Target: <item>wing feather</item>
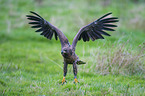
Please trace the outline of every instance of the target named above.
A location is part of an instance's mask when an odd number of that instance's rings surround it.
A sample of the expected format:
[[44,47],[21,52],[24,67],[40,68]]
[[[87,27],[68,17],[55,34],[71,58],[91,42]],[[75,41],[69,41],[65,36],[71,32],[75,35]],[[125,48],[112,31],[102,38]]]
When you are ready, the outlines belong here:
[[39,32],[43,31],[43,28],[41,28],[37,30],[34,32]]
[[90,38],[93,42],[94,41],[98,39],[104,39],[104,37],[102,35],[110,36],[111,35],[105,32],[106,31],[116,31],[112,28],[117,27],[117,25],[112,24],[115,23],[119,21],[117,17],[106,17],[108,16],[112,14],[113,13],[108,13],[104,15],[95,21],[80,29],[76,36],[75,36],[73,40],[72,46],[75,50],[75,47],[77,43],[77,41],[83,39],[84,42],[89,41]]
[[103,26],[108,27],[117,27],[117,25],[109,24],[103,24]]
[[35,24],[33,25],[38,24],[39,24],[39,22],[29,22],[29,24]]
[[41,35],[42,35],[48,39],[50,39],[51,40],[53,36],[54,33],[56,41],[58,36],[62,46],[63,47],[67,45],[69,45],[69,42],[66,36],[57,28],[41,17],[41,16],[34,12],[30,11],[30,13],[34,14],[32,15],[26,15],[27,19],[30,20],[29,24],[32,25],[31,28],[36,28],[38,29],[34,32],[41,32],[40,36]]

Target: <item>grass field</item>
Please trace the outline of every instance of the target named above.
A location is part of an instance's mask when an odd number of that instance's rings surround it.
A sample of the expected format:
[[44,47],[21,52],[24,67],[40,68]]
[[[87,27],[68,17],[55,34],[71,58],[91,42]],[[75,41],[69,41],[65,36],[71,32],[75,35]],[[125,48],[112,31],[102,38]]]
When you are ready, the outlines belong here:
[[[20,96],[24,95],[29,96],[47,96],[56,95],[61,96],[65,95],[70,96],[85,96],[83,95],[92,96],[108,95],[115,96],[131,96],[129,95],[138,96],[145,96],[145,26],[145,4],[144,0],[76,0],[10,0],[0,0],[0,45],[0,96]],[[98,40],[94,42],[87,42],[79,41],[77,45],[76,52],[81,60],[87,62],[86,65],[82,65],[78,66],[78,79],[80,83],[76,84],[78,85],[73,84],[73,72],[71,64],[68,67],[68,72],[66,78],[68,84],[61,85],[61,81],[63,77],[63,59],[60,53],[61,47],[60,42],[53,39],[51,41],[38,34],[34,32],[35,30],[30,28],[26,19],[26,15],[31,13],[28,11],[34,11],[38,13],[48,21],[59,28],[68,38],[71,43],[74,37],[80,28],[90,23],[98,18],[104,14],[112,11],[113,15],[119,17],[119,22],[115,32],[107,32],[111,34],[111,37],[107,37],[103,40]]]

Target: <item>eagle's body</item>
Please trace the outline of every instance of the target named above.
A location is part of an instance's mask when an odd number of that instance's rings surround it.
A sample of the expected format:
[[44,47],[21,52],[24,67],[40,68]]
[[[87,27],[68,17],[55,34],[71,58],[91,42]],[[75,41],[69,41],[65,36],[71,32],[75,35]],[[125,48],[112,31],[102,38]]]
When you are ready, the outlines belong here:
[[74,51],[73,51],[71,46],[66,46],[68,47],[64,47],[61,51],[61,53],[63,57],[65,62],[69,64],[71,64],[78,58]]
[[115,30],[111,28],[116,27],[118,26],[112,24],[119,21],[117,17],[106,17],[113,13],[110,13],[106,14],[101,17],[95,21],[80,29],[78,33],[76,35],[73,40],[72,44],[71,46],[67,38],[60,30],[44,19],[41,16],[34,12],[30,11],[33,15],[27,15],[27,19],[31,20],[32,21],[28,23],[34,26],[31,27],[34,28],[40,28],[34,32],[43,32],[39,35],[42,35],[48,39],[50,39],[51,40],[54,34],[56,40],[57,40],[58,36],[61,43],[61,53],[63,57],[64,61],[64,66],[63,68],[64,72],[64,76],[62,82],[63,85],[66,82],[65,77],[67,73],[67,66],[68,64],[72,64],[73,66],[74,79],[74,83],[76,83],[79,81],[76,79],[77,73],[77,64],[85,64],[85,62],[81,61],[77,55],[76,56],[75,49],[76,45],[79,40],[83,39],[84,42],[91,40],[94,41],[98,39],[103,39],[105,38],[101,35],[111,36],[109,34],[104,31],[115,31]]
[[71,45],[70,45],[66,47],[64,47],[61,51],[61,53],[63,57],[65,63],[66,62],[68,64],[72,64],[76,61],[77,64],[84,64],[86,63],[78,59],[80,58],[76,55],[75,50],[73,50]]

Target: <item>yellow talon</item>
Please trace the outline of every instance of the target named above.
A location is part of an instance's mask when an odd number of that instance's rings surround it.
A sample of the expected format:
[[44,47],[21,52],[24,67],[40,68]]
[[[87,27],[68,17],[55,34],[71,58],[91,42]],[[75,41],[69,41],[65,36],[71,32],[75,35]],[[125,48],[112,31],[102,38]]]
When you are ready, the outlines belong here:
[[62,84],[62,85],[66,82],[65,77],[63,77]]
[[79,82],[75,77],[74,82],[75,84],[79,83]]

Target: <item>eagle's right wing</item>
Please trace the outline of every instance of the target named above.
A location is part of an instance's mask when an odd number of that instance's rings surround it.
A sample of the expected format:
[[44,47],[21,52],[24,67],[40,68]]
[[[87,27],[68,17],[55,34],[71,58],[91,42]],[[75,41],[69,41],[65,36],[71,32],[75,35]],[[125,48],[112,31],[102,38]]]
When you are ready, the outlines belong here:
[[109,34],[104,31],[115,31],[115,30],[111,28],[116,27],[118,26],[113,24],[114,23],[115,23],[119,21],[117,17],[106,17],[108,16],[113,13],[108,13],[104,15],[95,21],[80,29],[76,36],[74,37],[72,45],[72,48],[75,50],[76,45],[79,40],[83,39],[84,42],[89,41],[91,39],[93,41],[97,40],[98,39],[104,39],[104,36],[103,38],[102,34],[107,36],[111,36]]
[[51,40],[53,36],[54,33],[56,41],[58,36],[61,43],[62,48],[63,47],[70,44],[69,43],[69,42],[66,36],[57,28],[41,17],[41,16],[34,12],[30,11],[30,13],[34,14],[32,15],[26,15],[27,19],[32,20],[28,23],[34,26],[30,27],[33,28],[40,28],[34,32],[41,32],[40,36],[41,35],[42,35],[48,39],[50,39]]

